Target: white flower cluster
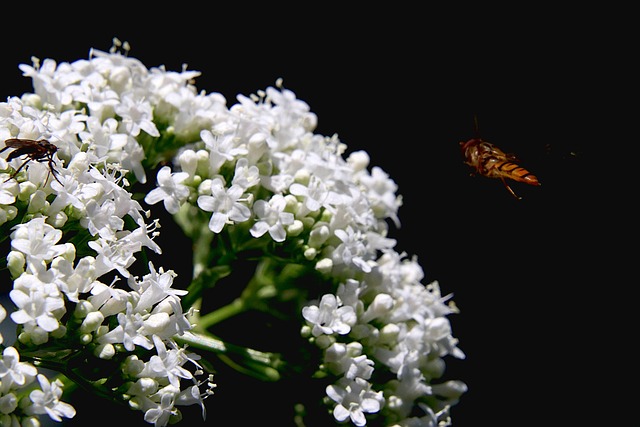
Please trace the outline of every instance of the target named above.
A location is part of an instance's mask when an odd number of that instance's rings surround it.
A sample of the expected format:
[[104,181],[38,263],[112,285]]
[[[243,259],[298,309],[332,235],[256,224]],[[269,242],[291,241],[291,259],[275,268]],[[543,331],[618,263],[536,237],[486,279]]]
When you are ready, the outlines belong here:
[[[19,342],[36,345],[64,336],[71,325],[96,356],[107,359],[139,347],[158,353],[145,362],[132,356],[123,359],[123,371],[132,384],[127,393],[134,407],[145,412],[145,421],[165,426],[178,404],[203,403],[194,374],[181,366],[188,360],[200,371],[196,356],[187,354],[171,338],[190,329],[179,303],[182,292],[171,288],[174,273],[149,266],[150,273],[139,279],[128,272],[136,253],[146,248],[161,252],[153,240],[155,223],[147,224],[141,208],[132,198],[124,174],[130,170],[138,182],[147,182],[146,171],[167,160],[172,162],[157,169],[157,186],[146,195],[146,204],[162,203],[191,234],[201,233],[195,224],[203,218],[210,234],[230,236],[229,248],[259,248],[273,258],[284,256],[323,277],[326,287],[318,294],[306,294],[295,317],[301,324],[302,337],[316,345],[324,360],[317,370],[330,378],[324,397],[337,422],[349,420],[358,427],[382,418],[388,426],[441,426],[449,424],[449,409],[467,389],[462,381],[434,382],[444,374],[446,356],[463,357],[446,316],[457,311],[435,282],[423,286],[423,272],[416,259],[394,250],[395,240],[388,237],[391,222],[399,227],[398,210],[402,203],[395,182],[379,167],[371,167],[368,153],[359,150],[344,157],[346,146],[337,138],[315,134],[316,116],[294,93],[278,84],[252,96],[237,96],[238,103],[228,108],[221,94],[197,92],[191,81],[200,74],[192,71],[170,72],[161,67],[148,69],[136,60],[116,52],[92,51],[90,59],[58,64],[51,59],[20,67],[33,80],[35,92],[0,105],[0,138],[46,138],[57,145],[57,180],[42,186],[50,169],[46,162],[34,162],[14,180],[0,174],[0,219],[10,224],[16,217],[26,218],[12,228],[9,266],[15,279],[11,297],[19,309],[10,315],[22,328]],[[99,281],[113,271],[127,279],[128,291]],[[79,232],[66,243],[58,243],[70,224]],[[208,267],[200,257],[194,266],[194,276]],[[191,387],[182,391],[180,379],[194,381]],[[72,416],[66,406],[59,410],[62,416]],[[75,242],[84,244],[82,257]]]
[[[74,365],[84,359],[89,366],[99,360],[112,360],[121,366],[121,380],[117,386],[101,391],[119,400],[127,400],[132,407],[144,412],[144,419],[158,427],[181,417],[175,405],[203,405],[202,382],[195,377],[203,374],[198,358],[177,345],[174,339],[192,327],[182,310],[180,298],[187,291],[172,289],[174,273],[149,265],[149,273],[140,278],[129,272],[137,253],[147,249],[160,253],[161,249],[154,241],[156,221],[149,223],[141,206],[125,188],[129,184],[124,177],[128,166],[144,180],[140,161],[145,155],[135,138],[141,131],[158,134],[149,114],[151,107],[131,94],[120,96],[111,87],[128,80],[119,71],[135,79],[135,61],[126,60],[127,65],[117,66],[119,55],[57,66],[51,61],[45,61],[42,68],[24,67],[25,74],[33,77],[36,93],[12,98],[0,104],[0,140],[18,138],[23,141],[51,140],[56,142],[54,180],[49,164],[36,158],[17,175],[8,172],[18,170],[25,160],[19,156],[10,161],[0,160],[0,226],[4,236],[10,237],[10,251],[5,257],[14,283],[9,295],[16,308],[9,316],[19,329],[16,346],[5,348],[0,360],[0,425],[31,425],[34,415],[47,414],[56,421],[76,415],[73,407],[60,401],[63,383],[59,380],[50,382],[31,364],[20,361],[19,353],[47,368],[48,344],[57,341],[75,344],[72,351],[56,353],[54,369],[73,357]],[[62,368],[64,375],[82,377],[78,373]],[[40,388],[27,393],[37,377]],[[89,114],[74,107],[85,103]],[[124,278],[127,287],[114,286]],[[111,275],[111,283],[102,282]]]

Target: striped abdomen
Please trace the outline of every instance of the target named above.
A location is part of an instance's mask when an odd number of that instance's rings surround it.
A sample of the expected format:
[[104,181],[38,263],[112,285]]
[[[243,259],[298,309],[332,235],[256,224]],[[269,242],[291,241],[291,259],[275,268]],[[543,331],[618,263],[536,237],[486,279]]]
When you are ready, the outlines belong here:
[[536,176],[526,169],[511,161],[494,158],[491,158],[482,164],[485,171],[483,175],[492,178],[508,178],[516,181],[525,183],[530,185],[539,186],[540,184]]

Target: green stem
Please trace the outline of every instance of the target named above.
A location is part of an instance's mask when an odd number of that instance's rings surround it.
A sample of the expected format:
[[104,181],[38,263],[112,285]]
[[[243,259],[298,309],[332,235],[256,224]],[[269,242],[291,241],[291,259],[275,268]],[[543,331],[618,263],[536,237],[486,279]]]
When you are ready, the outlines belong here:
[[[174,337],[177,343],[182,344],[186,344],[197,349],[209,351],[218,354],[219,358],[232,367],[240,372],[260,379],[264,381],[276,381],[280,379],[280,374],[278,370],[282,363],[278,355],[272,353],[264,352],[227,343],[211,336],[195,333],[188,332],[182,335]],[[232,356],[239,357],[241,362],[234,361]]]
[[229,304],[204,315],[199,318],[197,328],[203,331],[216,324],[224,320],[234,316],[246,310],[247,306],[243,298],[237,298]]

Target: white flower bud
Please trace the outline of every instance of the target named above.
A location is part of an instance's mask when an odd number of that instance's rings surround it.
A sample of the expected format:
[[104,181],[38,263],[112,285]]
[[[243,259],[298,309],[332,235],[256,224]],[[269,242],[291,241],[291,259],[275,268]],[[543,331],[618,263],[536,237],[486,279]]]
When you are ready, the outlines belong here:
[[143,370],[145,366],[144,362],[134,355],[132,355],[126,359],[122,366],[122,372],[130,376],[135,377]]
[[130,88],[132,84],[131,74],[128,67],[122,66],[114,66],[111,70],[109,77],[110,86],[117,92],[121,94]]
[[307,338],[311,336],[312,330],[312,328],[308,325],[303,325],[301,328],[301,335],[303,338]]
[[145,330],[149,335],[154,334],[162,334],[166,329],[170,323],[170,316],[164,312],[154,314],[150,315],[144,322],[144,326]]
[[24,271],[25,265],[25,257],[23,253],[16,251],[10,251],[7,257],[7,266],[11,274],[11,277],[14,279],[21,275]]
[[361,355],[363,350],[363,345],[359,342],[355,341],[348,344],[347,345],[347,352],[350,357],[356,357]]
[[396,344],[400,331],[400,329],[398,325],[394,323],[390,323],[385,325],[380,329],[379,342],[381,344],[385,344],[392,345]]
[[41,190],[37,190],[37,191],[33,193],[30,197],[28,209],[28,213],[34,213],[43,211],[48,204],[45,192]]
[[316,248],[320,248],[327,240],[330,236],[330,231],[329,226],[324,225],[314,228],[311,232],[309,238],[308,243],[310,247]]
[[29,417],[25,417],[21,419],[21,427],[42,427],[40,420],[37,416],[31,416]]
[[34,194],[37,190],[38,188],[33,182],[29,181],[25,181],[21,183],[20,182],[19,189],[20,189],[18,199],[22,201],[28,201],[32,194]]
[[468,388],[466,384],[460,381],[456,380],[452,380],[439,384],[434,384],[432,387],[434,394],[445,397],[451,399],[455,399],[459,398],[462,394],[466,392]]
[[73,315],[77,318],[84,318],[86,317],[88,313],[96,311],[92,303],[86,300],[80,300],[76,305]]
[[294,176],[294,181],[304,185],[308,185],[311,177],[310,173],[307,169],[303,168],[297,171]]
[[333,267],[333,261],[329,258],[324,258],[317,262],[315,266],[316,270],[324,274],[329,274],[331,271]]
[[343,343],[334,343],[326,349],[325,354],[325,358],[324,356],[325,363],[334,363],[342,360],[346,356],[347,352],[347,346]]
[[199,160],[198,154],[194,151],[190,149],[183,151],[180,155],[178,159],[179,165],[180,163],[181,170],[189,174],[189,178],[195,176],[198,164],[198,158]]
[[145,407],[144,404],[145,403],[143,398],[141,397],[135,396],[128,401],[129,405],[130,408],[134,410],[141,410]]
[[[49,338],[49,334],[46,331],[39,327],[37,327],[26,333],[30,342],[35,345],[41,345],[47,343]],[[22,333],[21,336],[25,335],[25,333]],[[22,338],[26,339],[27,337]]]
[[347,163],[350,164],[354,171],[357,172],[365,170],[369,164],[370,158],[367,152],[363,150],[359,150],[361,151],[356,151],[350,154],[347,159]]
[[211,195],[211,184],[212,180],[210,179],[204,179],[200,184],[197,189],[198,196],[199,195]]
[[0,225],[4,224],[5,222],[13,220],[17,215],[18,210],[15,206],[11,205],[12,206],[1,206],[0,209]]
[[38,109],[42,109],[42,100],[40,96],[36,94],[30,93],[26,93],[22,95],[21,94],[20,100],[26,105],[28,105]]
[[13,412],[17,408],[18,404],[18,399],[16,395],[12,393],[10,393],[0,397],[0,412],[4,414],[9,414]]
[[97,337],[103,336],[104,335],[109,332],[109,327],[106,325],[101,325],[96,331],[94,335]]
[[157,381],[151,378],[141,378],[131,386],[127,392],[128,393],[137,396],[149,396],[157,392],[159,386],[158,385]]
[[198,150],[196,154],[197,154],[198,158],[198,166],[196,170],[196,174],[204,177],[209,176],[209,168],[210,156],[208,150]]
[[111,344],[102,344],[98,346],[97,346],[95,350],[94,351],[94,355],[99,358],[107,360],[112,358],[116,353],[116,351],[113,345]]
[[63,338],[67,331],[67,329],[65,325],[59,325],[59,327],[50,333],[50,336],[53,338]]
[[76,254],[76,249],[75,247],[72,243],[68,242],[63,244],[64,248],[64,250],[60,255],[62,258],[70,262],[74,262]]
[[92,311],[87,314],[82,323],[79,329],[81,333],[88,333],[97,330],[104,320],[104,315],[99,311]]
[[291,225],[287,226],[287,233],[289,237],[293,237],[297,236],[302,233],[303,230],[304,232],[304,227],[303,223],[299,220],[294,220],[294,221]]
[[80,175],[85,171],[89,169],[89,161],[87,153],[83,152],[79,152],[74,155],[66,169],[70,170],[74,175]]
[[93,335],[89,333],[85,333],[87,334],[81,334],[79,337],[79,341],[84,345],[90,344],[93,340]]
[[321,335],[316,338],[316,344],[317,344],[319,348],[323,349],[328,348],[333,344],[336,342],[334,336],[332,335]]
[[306,248],[303,253],[304,257],[308,260],[312,260],[313,259],[317,256],[318,252],[315,248]]
[[47,222],[54,227],[60,229],[65,225],[68,219],[68,217],[63,211],[59,211],[47,219]]
[[380,293],[375,297],[373,302],[369,306],[361,318],[361,321],[365,323],[377,318],[384,316],[389,313],[394,304],[393,298],[389,294]]
[[312,132],[316,127],[318,122],[318,119],[316,114],[312,112],[307,112],[303,117],[301,124],[304,129],[308,132]]

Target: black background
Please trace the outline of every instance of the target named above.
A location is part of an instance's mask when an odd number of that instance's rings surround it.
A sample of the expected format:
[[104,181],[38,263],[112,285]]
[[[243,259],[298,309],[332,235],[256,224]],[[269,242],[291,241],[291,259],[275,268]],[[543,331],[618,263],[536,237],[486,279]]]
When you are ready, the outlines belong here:
[[[603,182],[606,176],[618,173],[616,158],[635,155],[635,147],[623,146],[612,135],[623,112],[619,99],[628,97],[618,78],[627,71],[617,48],[625,38],[620,25],[606,31],[594,21],[597,10],[587,16],[522,8],[525,12],[495,11],[510,15],[506,20],[465,9],[465,19],[456,13],[384,7],[349,13],[339,8],[326,13],[277,10],[268,16],[251,8],[231,13],[216,10],[175,14],[165,9],[160,18],[143,13],[125,21],[126,10],[109,10],[109,23],[95,22],[89,13],[78,22],[54,20],[18,26],[5,35],[0,61],[2,98],[31,91],[31,82],[22,76],[17,64],[31,63],[30,56],[67,61],[88,58],[90,47],[108,51],[114,36],[131,43],[131,54],[149,67],[164,65],[170,70],[179,70],[184,63],[203,74],[195,80],[199,90],[222,93],[230,106],[238,93],[248,95],[275,83],[277,77],[318,115],[317,134],[338,134],[350,151],[363,149],[397,184],[404,203],[400,209],[401,229],[391,231],[398,241],[397,250],[416,255],[426,274],[424,284],[437,279],[444,295],[451,293],[461,312],[449,318],[466,360],[447,359],[446,379],[462,379],[470,389],[452,411],[454,426],[575,425],[578,419],[599,425],[618,410],[616,404],[604,404],[604,399],[619,393],[602,385],[602,377],[612,376],[610,355],[624,351],[615,348],[615,291],[600,275],[603,261],[596,252],[610,236],[597,225],[607,221],[597,214],[614,188]],[[520,157],[522,165],[538,176],[543,186],[511,185],[523,200],[514,200],[498,180],[471,177],[461,158],[458,143],[474,136],[473,115],[478,117],[481,137]],[[207,401],[209,423],[220,417],[242,421],[269,420],[270,390],[259,385],[228,398],[221,378],[217,395]],[[78,406],[79,414],[69,425],[83,425],[100,411],[101,420],[119,422],[124,414],[116,409],[105,411],[97,401],[93,409]],[[174,243],[163,245],[168,261],[178,254]],[[125,412],[127,423],[137,423],[138,413]],[[278,425],[288,425],[288,420],[274,419]]]

